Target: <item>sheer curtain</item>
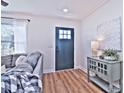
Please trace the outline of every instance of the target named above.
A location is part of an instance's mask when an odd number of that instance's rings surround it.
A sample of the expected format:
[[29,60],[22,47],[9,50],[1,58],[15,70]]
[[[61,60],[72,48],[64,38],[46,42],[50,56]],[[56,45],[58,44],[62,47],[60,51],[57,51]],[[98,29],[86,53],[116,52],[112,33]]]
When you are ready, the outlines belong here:
[[26,52],[27,40],[27,32],[28,20],[17,19],[13,19],[3,18],[1,20],[1,55],[5,55],[17,53],[24,53]]

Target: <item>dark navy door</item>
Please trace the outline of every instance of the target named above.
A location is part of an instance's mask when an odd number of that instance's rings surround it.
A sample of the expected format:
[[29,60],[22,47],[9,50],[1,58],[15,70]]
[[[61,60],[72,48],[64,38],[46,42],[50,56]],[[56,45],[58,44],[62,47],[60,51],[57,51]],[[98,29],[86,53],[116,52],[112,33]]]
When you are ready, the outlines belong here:
[[74,68],[74,29],[72,28],[66,28],[60,27],[56,27],[56,70],[60,70]]

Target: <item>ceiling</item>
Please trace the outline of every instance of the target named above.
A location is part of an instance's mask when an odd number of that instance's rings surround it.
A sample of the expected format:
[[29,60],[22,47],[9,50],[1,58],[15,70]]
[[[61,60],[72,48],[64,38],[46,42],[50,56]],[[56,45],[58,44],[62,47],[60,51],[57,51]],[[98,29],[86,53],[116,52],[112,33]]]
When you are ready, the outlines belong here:
[[[74,19],[79,19],[79,20],[84,18],[91,14],[93,12],[100,7],[109,1],[110,0],[3,0],[10,3],[9,4],[7,7],[3,7],[2,5],[1,9],[2,11],[11,12],[25,13],[35,15],[41,16],[39,15],[49,16],[58,17]],[[65,13],[61,10],[64,8],[68,8],[69,10],[69,12],[67,13]]]

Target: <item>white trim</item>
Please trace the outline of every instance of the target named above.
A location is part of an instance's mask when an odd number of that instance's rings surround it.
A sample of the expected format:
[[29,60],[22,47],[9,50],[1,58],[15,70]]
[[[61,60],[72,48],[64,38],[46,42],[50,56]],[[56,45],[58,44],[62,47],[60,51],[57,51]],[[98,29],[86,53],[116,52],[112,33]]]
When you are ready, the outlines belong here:
[[87,69],[85,68],[82,67],[84,66],[78,65],[74,67],[76,68],[74,69],[80,69],[84,71],[86,73],[87,73]]
[[48,73],[55,72],[54,68],[44,68],[43,71],[43,73]]

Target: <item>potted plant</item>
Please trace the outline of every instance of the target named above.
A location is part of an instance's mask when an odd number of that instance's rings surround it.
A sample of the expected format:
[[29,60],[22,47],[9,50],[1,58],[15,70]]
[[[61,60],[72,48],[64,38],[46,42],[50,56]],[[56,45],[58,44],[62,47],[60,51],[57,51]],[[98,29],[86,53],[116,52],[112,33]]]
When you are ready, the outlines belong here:
[[108,50],[104,50],[103,55],[104,59],[114,61],[119,59],[119,54],[118,56],[117,50],[111,49],[106,49]]

